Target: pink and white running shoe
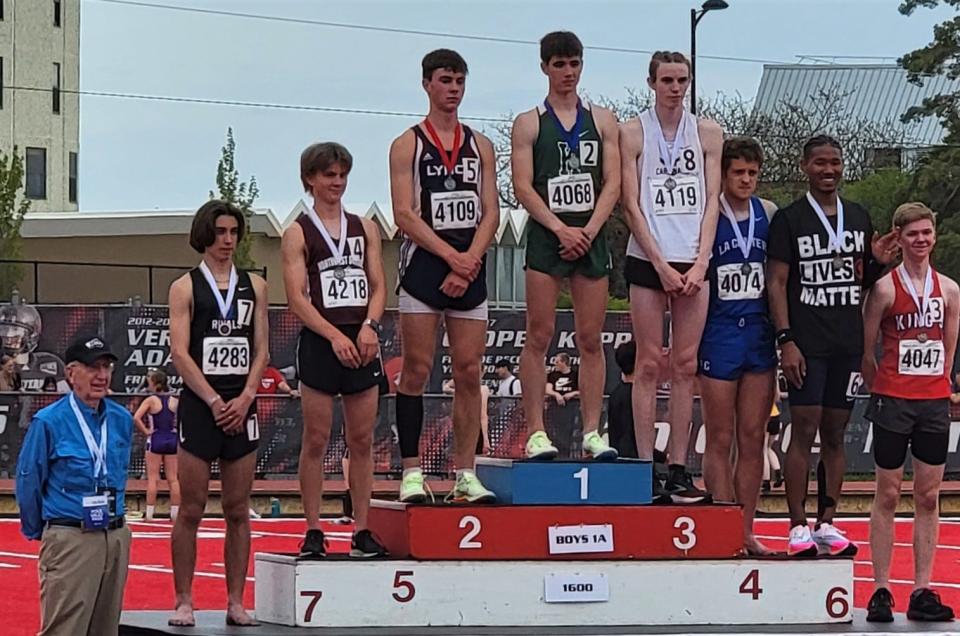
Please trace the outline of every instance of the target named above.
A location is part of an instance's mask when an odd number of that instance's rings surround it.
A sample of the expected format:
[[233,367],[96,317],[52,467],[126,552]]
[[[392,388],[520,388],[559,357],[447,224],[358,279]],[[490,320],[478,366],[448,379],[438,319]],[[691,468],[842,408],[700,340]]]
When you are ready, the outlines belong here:
[[807,524],[794,526],[790,531],[787,550],[788,556],[795,557],[815,557],[818,553],[818,545],[814,541],[811,535],[810,529]]
[[856,544],[850,541],[845,537],[843,532],[831,524],[824,522],[812,534],[812,538],[817,546],[819,555],[830,556],[853,556],[857,554],[858,548]]

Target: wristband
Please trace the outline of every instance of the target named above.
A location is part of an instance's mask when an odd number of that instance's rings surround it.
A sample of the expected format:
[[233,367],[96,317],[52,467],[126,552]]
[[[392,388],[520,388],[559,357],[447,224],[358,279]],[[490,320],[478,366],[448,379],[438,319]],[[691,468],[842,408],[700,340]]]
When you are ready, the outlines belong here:
[[780,330],[776,334],[776,342],[778,346],[782,346],[790,342],[795,342],[795,337],[790,328]]
[[217,394],[207,402],[208,406],[208,407],[212,407],[218,400],[222,400],[222,397],[218,394]]

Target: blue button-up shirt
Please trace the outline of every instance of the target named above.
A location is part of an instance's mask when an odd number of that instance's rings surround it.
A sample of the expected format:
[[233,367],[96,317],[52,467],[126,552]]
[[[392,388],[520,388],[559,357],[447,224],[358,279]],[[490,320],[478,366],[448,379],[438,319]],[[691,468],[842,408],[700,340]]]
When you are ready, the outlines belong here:
[[116,490],[116,515],[123,515],[125,488],[130,460],[130,451],[133,426],[132,416],[127,409],[108,399],[102,399],[98,410],[94,411],[77,397],[76,403],[99,446],[102,421],[107,420],[107,475],[98,479],[94,472],[94,461],[67,395],[35,414],[24,440],[17,465],[16,496],[20,514],[22,533],[29,539],[41,539],[45,520],[54,519],[82,520],[82,497],[96,494],[98,486],[107,486]]

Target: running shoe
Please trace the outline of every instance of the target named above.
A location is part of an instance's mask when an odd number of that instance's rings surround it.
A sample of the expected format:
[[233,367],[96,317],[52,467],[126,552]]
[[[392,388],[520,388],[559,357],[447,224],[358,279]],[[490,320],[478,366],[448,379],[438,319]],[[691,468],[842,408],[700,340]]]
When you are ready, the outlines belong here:
[[907,614],[909,620],[934,622],[949,621],[954,620],[954,612],[951,607],[943,605],[938,593],[928,588],[921,588],[913,591],[910,598]]
[[369,529],[365,529],[357,532],[353,535],[351,546],[350,557],[355,558],[382,558],[388,556],[388,551],[377,539]]
[[322,530],[316,529],[308,529],[304,539],[300,546],[299,558],[304,559],[322,559],[326,557],[326,541]]
[[844,533],[830,523],[823,522],[812,534],[812,538],[818,548],[818,554],[822,556],[853,556],[857,554],[858,550],[857,545],[845,538]]
[[809,528],[808,524],[796,525],[790,530],[787,551],[788,556],[797,557],[814,557],[818,555],[818,545],[814,541]]
[[895,605],[892,595],[888,589],[884,588],[878,588],[873,594],[868,603],[868,612],[866,620],[869,622],[889,623],[894,621],[893,611],[892,610]]
[[472,471],[465,471],[457,480],[454,488],[447,497],[447,500],[458,503],[493,503],[497,500],[494,493],[486,488]]
[[424,486],[424,477],[422,471],[418,470],[411,470],[402,477],[399,494],[399,501],[403,503],[423,503],[427,501],[427,496]]
[[672,503],[677,504],[689,504],[712,503],[712,497],[709,493],[699,488],[694,484],[692,476],[689,472],[684,471],[679,472],[672,471],[665,483],[665,490],[669,493]]
[[526,444],[526,456],[529,459],[542,460],[550,460],[558,457],[558,450],[552,443],[545,431],[540,430],[531,434]]
[[618,455],[618,451],[607,444],[597,431],[592,431],[584,435],[582,445],[584,455],[598,461],[611,461],[617,459]]

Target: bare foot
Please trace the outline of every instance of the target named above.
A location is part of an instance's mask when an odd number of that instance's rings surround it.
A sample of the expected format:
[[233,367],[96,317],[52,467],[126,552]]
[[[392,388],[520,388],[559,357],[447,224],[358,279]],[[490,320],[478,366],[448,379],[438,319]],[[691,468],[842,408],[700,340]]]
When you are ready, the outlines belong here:
[[173,615],[168,620],[168,625],[173,626],[191,627],[195,626],[195,620],[192,606],[188,604],[182,604],[177,606]]
[[228,607],[226,615],[226,624],[232,626],[258,626],[261,624],[249,615],[242,605],[232,605]]
[[752,535],[747,535],[744,539],[743,549],[747,556],[773,556],[777,554],[777,552],[767,547],[761,543]]

